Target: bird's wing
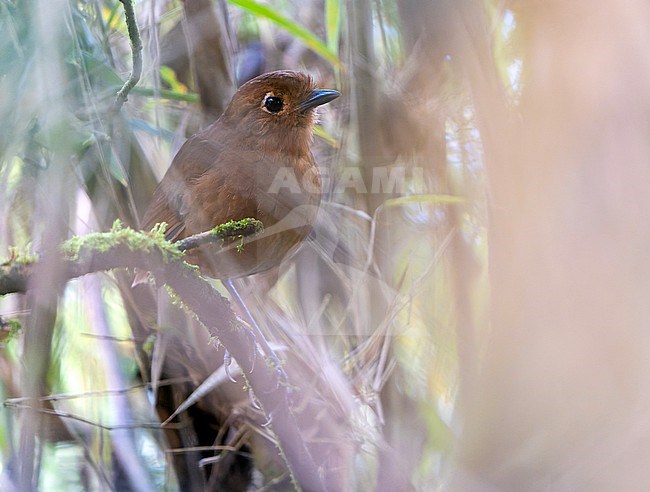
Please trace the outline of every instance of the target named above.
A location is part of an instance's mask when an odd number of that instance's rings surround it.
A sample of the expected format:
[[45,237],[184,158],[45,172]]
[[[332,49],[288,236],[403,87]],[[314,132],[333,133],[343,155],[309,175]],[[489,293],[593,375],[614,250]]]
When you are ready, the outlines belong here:
[[193,189],[205,173],[219,161],[220,145],[194,135],[181,148],[175,157],[170,167],[155,191],[150,204],[143,218],[142,229],[149,230],[158,223],[167,222],[167,228],[165,234],[166,239],[173,242],[189,235],[186,225],[188,210],[188,202],[193,201]]
[[165,238],[172,242],[184,237],[185,227],[185,220],[179,208],[175,207],[173,202],[178,202],[172,198],[159,187],[156,191],[148,208],[143,219],[143,224],[142,229],[147,231],[152,229],[158,223],[166,222],[167,226],[165,233]]

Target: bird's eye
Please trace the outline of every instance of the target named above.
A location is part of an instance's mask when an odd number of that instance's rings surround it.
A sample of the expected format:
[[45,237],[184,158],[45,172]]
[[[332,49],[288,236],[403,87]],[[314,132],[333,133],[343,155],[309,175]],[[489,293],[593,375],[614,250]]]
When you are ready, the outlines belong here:
[[264,104],[265,109],[272,113],[277,113],[283,109],[283,102],[281,98],[274,96],[270,96],[265,99]]

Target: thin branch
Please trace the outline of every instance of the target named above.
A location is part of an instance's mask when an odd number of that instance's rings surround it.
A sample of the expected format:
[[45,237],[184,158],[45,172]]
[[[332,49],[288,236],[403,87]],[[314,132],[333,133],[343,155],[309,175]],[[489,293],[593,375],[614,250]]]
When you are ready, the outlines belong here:
[[179,241],[175,244],[179,250],[184,252],[198,247],[205,244],[217,242],[220,240],[231,238],[241,238],[254,235],[263,231],[263,226],[261,222],[251,218],[235,221],[231,221],[216,227],[212,230],[194,235]]
[[183,24],[183,30],[187,43],[194,82],[199,95],[204,118],[206,123],[213,121],[223,113],[227,102],[235,91],[235,86],[230,51],[226,43],[228,36],[224,9],[215,8],[215,3],[211,0],[184,0],[182,3],[185,16]]
[[[155,429],[159,430],[163,428],[159,422],[137,422],[126,424],[104,424],[76,414],[60,410],[37,407],[27,404],[8,402],[4,405],[9,408],[14,408],[18,410],[28,410],[40,413],[77,421],[95,427],[108,431],[113,431],[127,429],[137,429],[142,428]],[[174,428],[182,428],[182,424],[169,424]]]
[[[142,390],[151,390],[151,383],[141,383],[118,389],[111,389],[95,391],[88,391],[79,393],[63,394],[56,394],[39,397],[36,401],[40,402],[57,402],[67,400],[95,397],[105,397],[111,395],[123,395],[127,393]],[[189,382],[193,379],[186,377],[177,377],[161,380],[158,384],[159,387],[172,385]],[[3,404],[6,406],[17,406],[35,399],[28,397],[16,397],[5,400]]]
[[127,80],[117,93],[116,98],[111,109],[112,114],[116,114],[127,100],[129,92],[133,89],[140,79],[142,71],[142,44],[140,34],[135,15],[133,0],[118,0],[124,5],[125,16],[131,48],[133,64],[132,72]]

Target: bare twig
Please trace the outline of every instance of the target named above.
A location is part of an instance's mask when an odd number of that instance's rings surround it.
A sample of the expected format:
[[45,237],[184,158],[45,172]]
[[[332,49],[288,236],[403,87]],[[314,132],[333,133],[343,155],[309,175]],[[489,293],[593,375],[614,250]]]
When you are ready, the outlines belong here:
[[[57,402],[61,401],[95,397],[105,397],[111,395],[120,395],[141,390],[151,390],[151,383],[141,383],[118,389],[80,392],[81,393],[56,394],[40,397],[36,399],[39,402]],[[29,403],[34,398],[26,397],[16,397],[5,400],[3,404],[6,406],[16,406]],[[176,377],[162,380],[158,382],[158,386],[165,386],[188,382],[192,379],[188,377]]]
[[225,14],[223,8],[215,8],[215,3],[210,0],[183,0],[183,7],[185,18],[183,29],[188,45],[191,65],[196,88],[199,94],[205,123],[211,122],[220,116],[225,109],[227,103],[235,89],[234,79],[231,66],[230,51],[227,45],[228,38]]
[[126,23],[131,46],[133,65],[132,71],[128,79],[117,93],[116,98],[111,109],[112,114],[116,114],[127,100],[129,92],[133,89],[140,79],[142,71],[142,44],[139,29],[136,21],[135,12],[133,4],[133,0],[120,0],[124,7]]
[[[161,424],[157,422],[137,422],[125,424],[105,424],[76,414],[61,410],[33,406],[27,403],[4,402],[6,407],[22,410],[26,410],[35,411],[39,413],[55,416],[76,421],[109,431],[114,431],[118,430],[146,428],[151,429],[161,429]],[[177,428],[181,428],[181,424],[170,424]]]

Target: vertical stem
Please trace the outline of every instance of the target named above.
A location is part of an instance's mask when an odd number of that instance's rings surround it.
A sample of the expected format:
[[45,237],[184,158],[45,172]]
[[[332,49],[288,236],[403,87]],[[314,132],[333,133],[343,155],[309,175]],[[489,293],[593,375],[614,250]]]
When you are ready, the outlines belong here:
[[129,77],[117,94],[111,111],[116,114],[126,101],[129,93],[140,79],[142,71],[142,44],[133,4],[133,0],[120,0],[124,7],[126,22],[131,47],[133,66],[132,71]]
[[[360,0],[347,4],[350,11],[350,20],[349,27],[352,73],[352,98],[354,103],[355,121],[359,145],[359,153],[364,176],[366,183],[372,183],[372,170],[381,158],[381,149],[379,135],[379,115],[377,106],[378,88],[375,72],[377,65],[373,39],[373,13],[371,0]],[[366,193],[365,200],[367,209],[370,214],[383,202],[382,196],[378,194]]]

